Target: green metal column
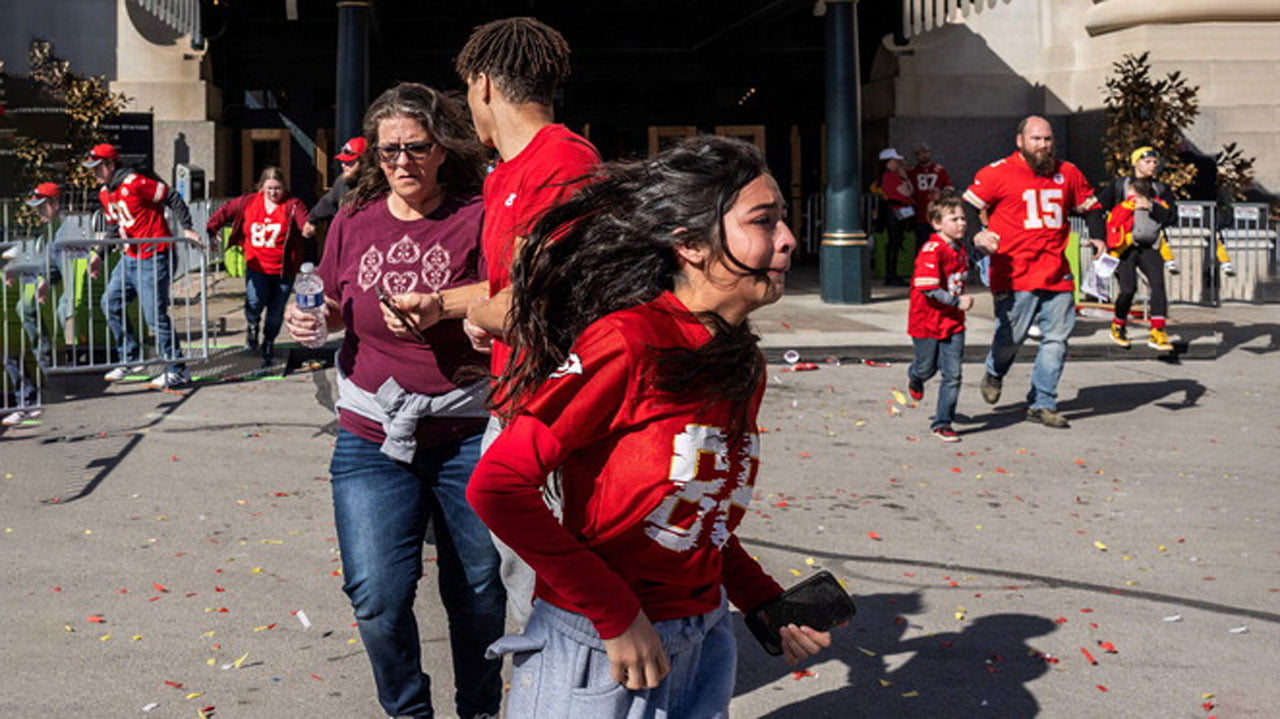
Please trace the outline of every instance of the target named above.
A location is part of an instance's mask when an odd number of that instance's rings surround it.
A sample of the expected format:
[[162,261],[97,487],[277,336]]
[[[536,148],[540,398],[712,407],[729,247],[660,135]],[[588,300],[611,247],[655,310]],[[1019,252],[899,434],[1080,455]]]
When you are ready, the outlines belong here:
[[856,0],[825,0],[826,44],[826,138],[827,166],[826,211],[819,259],[820,265],[821,297],[825,303],[862,304],[870,301],[870,247],[862,223],[860,160],[860,78],[858,70],[857,47]]

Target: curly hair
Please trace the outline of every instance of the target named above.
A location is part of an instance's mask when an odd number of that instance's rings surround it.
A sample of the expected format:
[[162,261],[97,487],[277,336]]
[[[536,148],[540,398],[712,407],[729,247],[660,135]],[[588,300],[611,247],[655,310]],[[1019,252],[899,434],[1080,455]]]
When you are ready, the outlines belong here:
[[455,69],[464,82],[481,73],[491,78],[507,100],[515,104],[534,102],[546,105],[552,104],[555,86],[570,74],[569,45],[558,31],[532,17],[513,17],[494,21],[475,28],[455,61]]
[[[706,246],[712,263],[723,260],[742,277],[768,281],[768,269],[748,267],[731,254],[725,244],[724,218],[747,183],[769,173],[761,152],[748,142],[720,137],[704,136],[689,139],[646,161],[606,163],[573,198],[543,215],[519,250],[511,271],[513,298],[506,339],[513,351],[490,402],[503,417],[516,414],[534,391],[565,360],[574,342],[587,326],[610,313],[648,302],[680,282],[681,265],[676,252],[677,245]],[[764,372],[757,337],[745,321],[736,327],[710,311],[698,316],[713,332],[713,338],[695,351],[683,348],[655,349],[659,375],[654,381],[658,390],[714,401],[726,399],[746,405]]]
[[395,117],[413,118],[428,132],[432,141],[445,151],[447,157],[439,169],[437,182],[446,193],[458,196],[469,196],[478,193],[482,184],[487,151],[478,141],[463,101],[455,95],[442,92],[422,84],[405,82],[386,90],[369,107],[363,118],[363,131],[366,143],[356,184],[343,198],[343,208],[349,214],[358,211],[389,191],[389,185],[377,156],[378,128],[381,121]]

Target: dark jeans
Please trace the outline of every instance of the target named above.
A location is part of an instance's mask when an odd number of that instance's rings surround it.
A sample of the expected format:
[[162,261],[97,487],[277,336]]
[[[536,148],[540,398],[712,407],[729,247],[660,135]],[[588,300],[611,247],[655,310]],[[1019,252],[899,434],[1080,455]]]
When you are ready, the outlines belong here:
[[255,336],[265,307],[266,313],[265,323],[262,333],[263,344],[274,342],[283,324],[283,316],[293,283],[293,279],[278,275],[271,275],[246,268],[245,280],[246,285],[245,314],[249,336]]
[[1120,256],[1115,272],[1120,289],[1115,301],[1115,319],[1127,320],[1137,288],[1137,270],[1140,269],[1147,279],[1150,291],[1149,305],[1151,317],[1163,318],[1167,316],[1167,297],[1164,278],[1164,263],[1157,247],[1145,247],[1133,245]]
[[914,359],[908,371],[908,379],[924,383],[940,371],[942,376],[939,387],[935,414],[931,419],[931,429],[938,429],[950,426],[953,422],[961,384],[963,355],[965,344],[965,333],[961,331],[946,339],[922,338],[913,337]]
[[502,698],[501,662],[484,659],[485,648],[504,634],[506,596],[499,577],[499,559],[486,527],[467,503],[464,495],[472,471],[480,456],[480,433],[459,442],[419,449],[412,463],[401,463],[382,454],[380,445],[340,429],[330,467],[338,538],[343,560],[344,590],[351,599],[358,627],[372,667],[380,703],[390,716],[433,717],[429,677],[421,669],[421,643],[413,607],[417,584],[422,575],[423,548],[428,522],[432,523],[437,546],[440,595],[448,615],[457,711],[461,717],[498,712]]
[[885,224],[887,236],[885,273],[884,277],[886,282],[902,279],[898,274],[898,262],[901,249],[903,245],[907,222],[896,217],[893,212],[893,206],[887,204],[888,212]]

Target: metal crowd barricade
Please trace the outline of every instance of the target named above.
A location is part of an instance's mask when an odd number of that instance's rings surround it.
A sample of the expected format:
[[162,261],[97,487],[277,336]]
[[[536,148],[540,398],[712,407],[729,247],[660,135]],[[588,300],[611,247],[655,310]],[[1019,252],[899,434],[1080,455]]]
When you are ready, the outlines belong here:
[[[1077,287],[1083,282],[1085,274],[1095,258],[1092,244],[1088,242],[1089,234],[1086,223],[1083,217],[1072,215],[1069,219],[1071,231],[1077,238],[1078,277]],[[1132,307],[1140,312],[1144,322],[1149,316],[1149,286],[1145,277],[1139,272],[1138,283]],[[1105,301],[1097,302],[1104,305],[1113,304],[1119,292],[1118,279],[1113,275],[1109,280],[1107,286],[1108,296]],[[1100,310],[1096,307],[1089,309],[1089,314],[1096,315]],[[1086,295],[1081,294],[1081,300]]]
[[1268,204],[1260,203],[1235,203],[1231,208],[1230,224],[1220,229],[1220,238],[1235,270],[1235,276],[1221,276],[1220,299],[1226,301],[1260,302],[1266,299],[1266,285],[1276,274],[1277,227],[1270,221]]
[[12,411],[40,409],[43,405],[43,388],[40,376],[40,350],[45,339],[40,314],[41,305],[36,301],[38,279],[32,271],[35,267],[32,258],[39,250],[39,240],[12,240],[0,242],[0,274],[4,274],[0,286],[0,359],[3,363],[3,370],[0,374],[0,414],[7,415]]
[[[175,363],[209,358],[207,249],[201,242],[182,237],[136,240],[72,238],[55,241],[46,261],[62,263],[64,280],[63,291],[74,292],[73,306],[78,310],[66,331],[67,351],[55,354],[47,372],[53,374]],[[124,246],[144,243],[167,243],[167,249],[146,259],[125,258],[122,251]],[[90,267],[90,252],[101,254],[101,268],[95,274]],[[126,347],[126,337],[132,337],[136,347]],[[167,330],[169,342],[163,341]]]
[[1164,237],[1180,270],[1178,275],[1166,274],[1167,295],[1170,303],[1178,302],[1211,305],[1216,305],[1218,301],[1218,276],[1215,249],[1216,208],[1213,202],[1179,201],[1176,205],[1176,220],[1174,224],[1164,229]]

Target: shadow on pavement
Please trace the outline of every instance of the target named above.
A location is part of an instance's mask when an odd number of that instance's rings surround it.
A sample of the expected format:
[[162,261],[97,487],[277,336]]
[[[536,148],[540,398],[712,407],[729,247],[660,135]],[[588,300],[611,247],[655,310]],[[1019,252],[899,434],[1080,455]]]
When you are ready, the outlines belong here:
[[[765,715],[769,717],[967,717],[980,714],[1007,717],[1032,717],[1040,707],[1025,685],[1048,671],[1046,657],[1028,645],[1027,640],[1053,632],[1057,625],[1048,618],[1021,614],[988,615],[965,624],[962,631],[904,638],[909,629],[920,629],[910,623],[910,615],[923,611],[919,593],[893,593],[854,598],[859,610],[849,627],[834,630],[833,645],[816,659],[820,662],[840,661],[847,669],[847,679],[843,687],[807,698]],[[805,676],[794,676],[782,660],[764,653],[739,618],[736,624],[740,648],[736,695],[743,695],[784,677],[803,684]]]
[[[1207,391],[1204,385],[1192,379],[1170,379],[1150,382],[1135,382],[1099,385],[1081,388],[1075,397],[1059,403],[1058,410],[1071,421],[1128,412],[1147,405],[1153,405],[1172,411],[1193,408]],[[1005,428],[1026,420],[1026,403],[999,405],[993,411],[979,415],[958,418],[961,436]],[[1006,392],[1013,388],[1006,376]],[[1025,376],[1022,381],[1030,381]]]

